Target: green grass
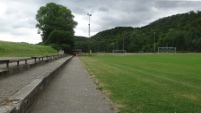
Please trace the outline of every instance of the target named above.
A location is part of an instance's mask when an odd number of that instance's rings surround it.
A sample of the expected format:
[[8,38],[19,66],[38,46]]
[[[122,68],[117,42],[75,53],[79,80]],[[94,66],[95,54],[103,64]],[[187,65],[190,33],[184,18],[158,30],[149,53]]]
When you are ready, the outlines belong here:
[[36,45],[24,43],[20,43],[8,42],[4,42],[0,41],[0,57],[23,57],[40,56],[54,54],[58,53],[57,52],[57,51],[51,48],[50,46]]
[[81,59],[84,63],[92,76],[98,81],[99,89],[100,89],[107,93],[109,97],[112,101],[118,108],[118,112],[123,113],[187,113],[200,113],[201,109],[201,54],[188,54],[166,55],[145,55],[141,55],[121,56],[101,56],[81,57]]

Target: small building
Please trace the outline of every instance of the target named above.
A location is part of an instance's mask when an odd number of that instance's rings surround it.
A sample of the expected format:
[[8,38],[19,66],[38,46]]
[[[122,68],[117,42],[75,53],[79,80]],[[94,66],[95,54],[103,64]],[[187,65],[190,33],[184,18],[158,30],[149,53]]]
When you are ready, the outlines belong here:
[[72,55],[76,56],[80,56],[82,53],[82,49],[74,49],[71,51]]

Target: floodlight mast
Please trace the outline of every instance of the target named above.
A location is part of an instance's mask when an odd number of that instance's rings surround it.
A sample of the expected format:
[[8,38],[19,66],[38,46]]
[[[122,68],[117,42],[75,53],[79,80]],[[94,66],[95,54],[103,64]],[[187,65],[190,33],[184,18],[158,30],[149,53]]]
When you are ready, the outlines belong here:
[[124,37],[123,39],[123,51],[124,49]]
[[89,13],[87,14],[89,17],[89,23],[88,25],[89,27],[88,31],[89,35],[89,39],[90,37],[90,17],[93,15]]
[[155,52],[155,38],[156,32],[154,32],[154,54]]
[[[93,15],[89,13],[87,14],[89,17],[89,22],[88,27],[89,39],[90,41],[90,17]],[[89,54],[90,56],[92,52],[91,51],[91,47],[89,45]]]

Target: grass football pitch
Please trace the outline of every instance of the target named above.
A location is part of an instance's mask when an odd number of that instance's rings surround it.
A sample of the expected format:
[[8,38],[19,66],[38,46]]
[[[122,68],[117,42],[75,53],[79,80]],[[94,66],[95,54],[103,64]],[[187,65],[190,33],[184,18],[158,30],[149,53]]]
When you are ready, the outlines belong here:
[[135,54],[137,55],[119,56],[106,55],[100,56],[95,55],[88,57],[86,56],[80,57],[84,63],[90,74],[95,79],[99,89],[106,93],[110,99],[118,109],[118,112],[123,113],[197,113],[201,112],[201,54],[177,54],[173,55],[163,54]]

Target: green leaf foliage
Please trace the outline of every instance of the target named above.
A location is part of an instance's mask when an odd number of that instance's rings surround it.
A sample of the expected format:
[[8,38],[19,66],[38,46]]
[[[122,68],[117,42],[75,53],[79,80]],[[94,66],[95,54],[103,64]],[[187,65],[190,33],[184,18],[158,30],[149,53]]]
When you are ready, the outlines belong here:
[[51,32],[48,38],[45,42],[45,44],[48,44],[53,45],[51,46],[57,50],[63,49],[64,51],[69,52],[70,52],[70,51],[74,45],[74,39],[72,35],[72,34],[67,31],[59,30],[53,30],[55,31]]
[[74,48],[78,49],[82,49],[83,52],[88,52],[89,46],[89,39],[85,37],[79,36],[75,36],[75,43]]

